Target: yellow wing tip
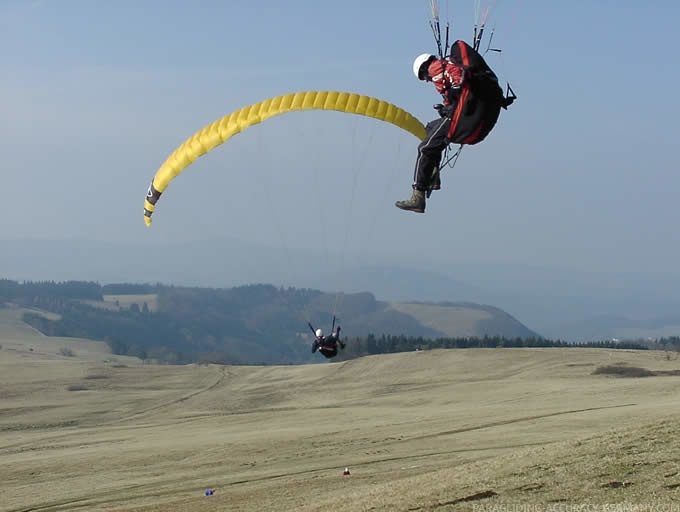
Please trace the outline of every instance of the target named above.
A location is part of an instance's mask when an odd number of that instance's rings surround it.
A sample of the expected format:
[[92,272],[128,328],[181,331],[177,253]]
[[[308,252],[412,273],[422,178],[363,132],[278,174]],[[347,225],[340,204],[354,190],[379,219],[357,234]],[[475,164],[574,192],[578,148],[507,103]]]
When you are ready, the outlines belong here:
[[145,224],[148,228],[151,225],[152,221],[151,217],[145,216],[144,219]]

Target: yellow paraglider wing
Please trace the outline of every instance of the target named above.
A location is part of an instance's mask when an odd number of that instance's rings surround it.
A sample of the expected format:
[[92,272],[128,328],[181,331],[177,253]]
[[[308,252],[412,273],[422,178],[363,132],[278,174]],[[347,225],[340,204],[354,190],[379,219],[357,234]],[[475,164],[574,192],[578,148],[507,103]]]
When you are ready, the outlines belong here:
[[195,160],[250,126],[254,125],[274,116],[293,111],[310,110],[332,110],[370,117],[393,124],[411,133],[422,140],[425,136],[425,127],[417,118],[397,106],[379,99],[352,93],[329,91],[307,91],[278,96],[243,108],[225,116],[197,132],[178,147],[158,169],[148,190],[144,207],[144,219],[147,226],[151,224],[151,216],[158,200],[170,182]]

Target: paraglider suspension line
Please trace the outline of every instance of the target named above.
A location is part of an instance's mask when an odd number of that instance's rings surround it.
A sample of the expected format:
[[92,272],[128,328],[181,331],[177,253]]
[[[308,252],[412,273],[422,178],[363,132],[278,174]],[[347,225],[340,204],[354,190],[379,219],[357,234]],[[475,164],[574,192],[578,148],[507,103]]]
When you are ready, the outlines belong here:
[[448,146],[445,151],[442,159],[442,163],[440,163],[439,169],[446,166],[453,168],[457,162],[464,145],[460,144],[458,148],[453,155],[449,156],[448,155],[449,150]]
[[[434,183],[437,176],[441,173],[441,169],[446,166],[449,166],[450,168],[454,168],[456,164],[461,152],[464,145],[462,143],[452,156],[448,156],[449,147],[446,148],[441,158],[439,166],[436,166],[434,170],[430,179],[430,183]],[[433,189],[429,188],[426,193],[428,198],[429,198]]]

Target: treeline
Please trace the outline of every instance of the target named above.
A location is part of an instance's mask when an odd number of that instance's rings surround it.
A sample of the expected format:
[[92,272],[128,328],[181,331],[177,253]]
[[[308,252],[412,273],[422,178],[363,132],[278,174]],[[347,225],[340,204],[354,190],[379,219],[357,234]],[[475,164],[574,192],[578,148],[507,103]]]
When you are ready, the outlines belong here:
[[656,340],[656,344],[660,345],[664,349],[671,348],[680,349],[680,336],[671,336],[669,337],[662,337]]
[[102,300],[103,294],[103,290],[102,286],[95,282],[71,281],[62,282],[48,281],[27,281],[21,282],[4,279],[0,279],[0,304],[11,301],[24,305],[33,305],[37,299],[73,299]]
[[421,350],[444,349],[495,348],[507,348],[572,347],[646,350],[651,347],[640,343],[633,342],[595,341],[579,343],[572,343],[560,340],[553,340],[542,338],[508,338],[500,336],[468,337],[428,339],[421,337],[413,337],[384,335],[378,336],[372,334],[362,338],[354,338],[348,341],[346,350],[341,354],[341,359],[350,359],[367,355],[416,351]]
[[6,279],[0,279],[0,305],[5,302],[13,302],[27,306],[36,305],[41,299],[44,304],[46,299],[54,298],[59,299],[103,300],[104,295],[149,294],[154,294],[171,287],[160,284],[139,284],[127,283],[102,285],[96,282],[86,281],[66,281],[62,282],[50,281],[18,281]]

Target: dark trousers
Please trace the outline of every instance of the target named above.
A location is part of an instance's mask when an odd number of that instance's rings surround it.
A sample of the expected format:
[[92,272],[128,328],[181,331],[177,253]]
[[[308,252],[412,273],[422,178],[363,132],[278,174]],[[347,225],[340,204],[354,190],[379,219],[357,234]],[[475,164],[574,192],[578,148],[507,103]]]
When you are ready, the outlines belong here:
[[451,122],[450,118],[445,117],[429,122],[426,126],[426,136],[418,147],[418,155],[415,166],[413,188],[421,191],[425,191],[429,188],[434,168],[440,164],[442,153],[449,143],[448,132]]

